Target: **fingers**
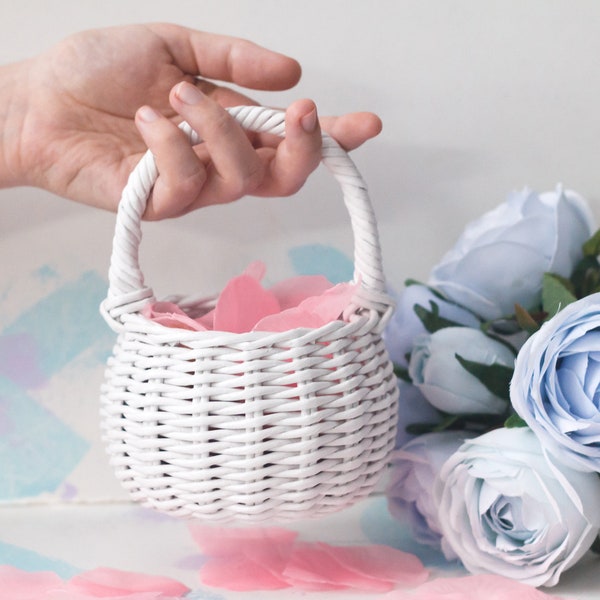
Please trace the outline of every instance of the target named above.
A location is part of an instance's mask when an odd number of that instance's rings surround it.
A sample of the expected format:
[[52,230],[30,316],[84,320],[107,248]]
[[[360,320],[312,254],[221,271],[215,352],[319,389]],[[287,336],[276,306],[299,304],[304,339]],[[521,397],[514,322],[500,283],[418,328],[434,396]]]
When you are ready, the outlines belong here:
[[[183,82],[172,88],[170,99],[173,109],[197,131],[203,142],[193,148],[186,135],[169,119],[149,107],[142,107],[136,115],[136,124],[146,144],[154,154],[159,174],[145,214],[146,219],[158,219],[176,216],[206,205],[233,201],[245,195],[266,196],[285,196],[295,193],[321,161],[322,136],[316,106],[311,100],[300,100],[292,104],[286,112],[286,137],[282,140],[273,136],[261,136],[261,147],[254,147],[247,134],[217,101],[205,95],[194,85]],[[372,113],[356,113],[337,118],[324,119],[325,123],[345,147],[353,148],[379,132],[382,122]]]
[[381,120],[377,115],[367,112],[359,112],[357,113],[352,113],[338,117],[326,117],[321,119],[323,129],[339,143],[345,150],[349,151],[358,147],[368,140],[378,135],[382,129],[382,124]]
[[277,145],[276,150],[263,148],[262,153],[268,165],[268,170],[261,186],[254,194],[264,196],[288,196],[299,190],[313,170],[319,165],[321,158],[322,136],[315,104],[309,100],[300,100],[290,105],[286,112],[286,137]]
[[301,77],[301,69],[299,63],[293,59],[278,53],[268,50],[249,41],[227,36],[202,32],[171,24],[153,24],[147,26],[162,38],[166,44],[178,67],[186,73],[229,82],[252,89],[273,90],[283,90],[294,86]]

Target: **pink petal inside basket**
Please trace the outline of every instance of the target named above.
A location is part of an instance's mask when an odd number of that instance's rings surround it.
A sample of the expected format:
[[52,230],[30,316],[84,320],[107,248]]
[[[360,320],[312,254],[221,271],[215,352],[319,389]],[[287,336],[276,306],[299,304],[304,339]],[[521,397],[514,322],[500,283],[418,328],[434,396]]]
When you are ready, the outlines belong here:
[[190,317],[174,303],[170,302],[157,302],[143,306],[142,315],[149,319],[162,325],[168,327],[200,331],[208,328],[199,321],[195,320]]
[[214,309],[197,318],[193,319],[174,303],[158,302],[145,306],[142,312],[143,316],[164,326],[198,331],[213,330],[240,333],[252,331],[281,332],[299,328],[317,328],[340,318],[359,286],[349,283],[334,285],[321,275],[293,277],[280,282],[267,289],[260,283],[266,271],[263,262],[255,261],[249,265],[243,273],[228,282],[218,297]]

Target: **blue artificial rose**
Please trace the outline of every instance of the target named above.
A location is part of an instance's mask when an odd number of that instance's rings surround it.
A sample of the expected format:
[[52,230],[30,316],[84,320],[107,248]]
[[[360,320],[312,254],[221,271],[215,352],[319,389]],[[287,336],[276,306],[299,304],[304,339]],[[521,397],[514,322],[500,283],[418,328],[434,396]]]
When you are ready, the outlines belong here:
[[502,414],[507,408],[507,400],[494,394],[476,377],[467,371],[457,359],[457,355],[464,359],[486,365],[497,364],[512,368],[515,358],[514,353],[505,345],[491,338],[479,330],[465,327],[448,327],[439,330],[432,334],[418,337],[415,341],[408,370],[413,383],[434,407],[443,412],[453,414]]
[[600,294],[593,294],[569,305],[559,312],[530,337],[519,352],[510,391],[512,405],[520,416],[538,436],[543,446],[562,460],[579,469],[600,472]]
[[403,367],[407,366],[406,356],[411,352],[414,340],[418,336],[427,332],[422,321],[415,311],[415,306],[419,306],[429,311],[433,309],[432,302],[436,305],[441,317],[457,324],[478,328],[481,322],[475,315],[451,302],[442,299],[425,285],[415,283],[405,287],[399,295],[391,294],[396,301],[396,310],[384,333],[385,344],[391,359],[394,363]]
[[410,441],[400,449],[393,452],[390,463],[389,478],[386,493],[390,514],[410,527],[413,537],[417,542],[442,550],[447,560],[455,560],[457,556],[450,546],[444,543],[441,533],[437,505],[433,498],[433,484],[444,463],[463,443],[467,438],[474,437],[471,433],[460,431],[445,431],[424,434]]
[[506,202],[469,224],[454,247],[432,271],[429,283],[450,299],[466,307],[487,321],[513,314],[515,302],[527,309],[534,308],[540,301],[543,274],[549,272],[568,277],[577,261],[581,258],[581,247],[594,231],[593,217],[585,201],[573,191],[566,191],[559,187],[556,192],[539,194],[527,189],[509,196]]
[[500,428],[467,442],[444,463],[434,486],[433,497],[438,509],[438,523],[443,537],[471,573],[493,573],[535,586],[556,584],[562,572],[571,567],[587,552],[597,535],[600,524],[598,501],[600,497],[600,480],[597,475],[573,470],[546,453],[534,433],[526,427],[511,429]]

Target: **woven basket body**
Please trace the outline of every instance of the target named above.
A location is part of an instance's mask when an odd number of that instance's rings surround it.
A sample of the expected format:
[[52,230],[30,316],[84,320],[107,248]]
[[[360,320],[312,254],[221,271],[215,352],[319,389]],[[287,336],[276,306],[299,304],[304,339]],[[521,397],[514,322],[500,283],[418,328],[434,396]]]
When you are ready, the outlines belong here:
[[[344,318],[317,329],[302,329],[279,333],[254,332],[243,334],[212,331],[197,332],[165,327],[144,318],[139,312],[143,304],[154,300],[152,290],[145,285],[138,264],[141,215],[157,171],[149,153],[132,174],[120,204],[111,261],[109,293],[101,311],[119,335],[100,396],[103,434],[115,473],[134,500],[173,515],[202,518],[215,522],[242,521],[282,521],[316,517],[347,507],[371,492],[382,474],[395,439],[397,400],[396,378],[380,335],[392,308],[384,289],[377,232],[365,187],[348,157],[330,138],[324,137],[323,159],[341,185],[354,232],[356,277],[361,285]],[[283,114],[259,107],[238,107],[229,111],[248,129],[283,134]],[[207,307],[178,298],[187,311],[200,314]],[[188,132],[193,143],[199,141],[192,132]]]

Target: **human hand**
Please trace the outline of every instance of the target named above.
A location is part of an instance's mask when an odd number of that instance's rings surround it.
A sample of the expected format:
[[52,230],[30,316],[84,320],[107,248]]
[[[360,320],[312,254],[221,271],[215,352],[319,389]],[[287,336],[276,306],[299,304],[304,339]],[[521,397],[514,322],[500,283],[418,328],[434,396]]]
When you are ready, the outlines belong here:
[[[42,55],[13,67],[8,73],[16,82],[3,129],[4,148],[13,149],[4,156],[8,175],[0,180],[5,185],[34,185],[71,199],[114,211],[129,174],[148,146],[154,153],[161,173],[149,202],[146,218],[154,219],[175,216],[207,204],[230,201],[245,195],[285,195],[295,192],[318,163],[321,136],[314,103],[304,100],[291,104],[286,113],[286,138],[283,142],[270,136],[246,136],[221,107],[254,103],[244,95],[208,80],[228,82],[251,89],[280,90],[294,86],[301,74],[298,62],[243,40],[195,31],[169,24],[151,24],[102,29],[75,34]],[[323,125],[348,151],[380,132],[380,120],[370,113],[356,113],[322,120]],[[199,132],[205,143],[193,149],[176,126],[184,118]],[[208,79],[196,80],[199,73]]]

